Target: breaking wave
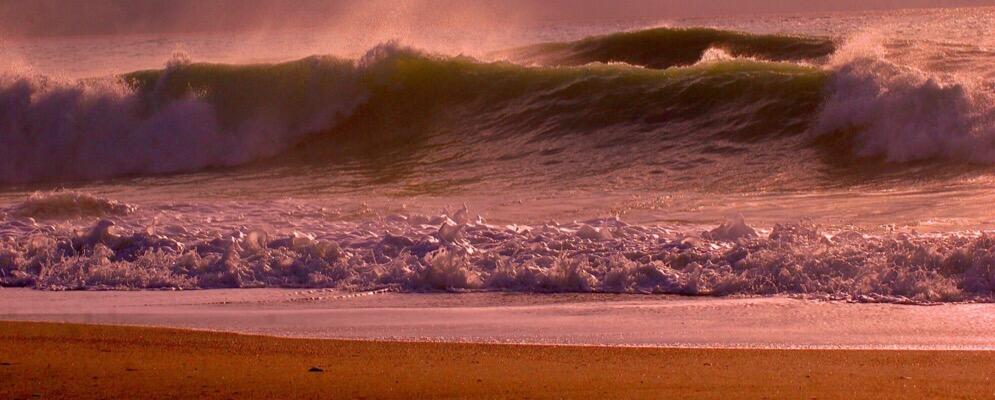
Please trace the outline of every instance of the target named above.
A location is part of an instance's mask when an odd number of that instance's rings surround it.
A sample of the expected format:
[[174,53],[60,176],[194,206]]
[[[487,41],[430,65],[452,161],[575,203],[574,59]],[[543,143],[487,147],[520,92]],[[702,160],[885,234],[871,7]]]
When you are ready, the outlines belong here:
[[135,174],[154,174],[198,170],[210,167],[232,166],[279,154],[307,134],[332,127],[335,120],[355,107],[362,95],[353,76],[356,69],[351,62],[314,58],[281,65],[236,67],[197,65],[178,59],[162,70],[134,74],[120,78],[67,82],[41,77],[5,75],[0,80],[0,182],[14,183],[102,178]]
[[890,162],[934,160],[987,164],[995,163],[995,96],[980,83],[968,77],[948,76],[933,74],[877,56],[881,51],[873,48],[879,43],[867,43],[867,39],[857,38],[835,55],[830,63],[833,73],[827,86],[828,97],[814,126],[814,133],[821,135],[837,135],[853,142],[844,148],[856,157],[878,157]]
[[[654,29],[591,38],[571,43],[546,44],[513,51],[515,62],[486,63],[470,58],[432,55],[394,44],[379,45],[357,61],[318,56],[281,64],[251,65],[203,65],[178,58],[160,70],[141,71],[117,77],[69,82],[43,77],[7,74],[0,79],[0,184],[51,182],[196,171],[249,164],[257,161],[335,163],[338,157],[419,158],[421,165],[457,159],[464,164],[512,165],[489,170],[523,169],[531,176],[625,169],[630,166],[664,164],[687,176],[716,175],[696,168],[741,155],[772,165],[790,165],[812,158],[809,150],[829,152],[829,160],[876,159],[894,163],[925,160],[989,164],[995,161],[995,108],[989,93],[962,79],[936,76],[827,39],[739,33],[709,29]],[[563,154],[557,165],[543,158],[550,154]]]
[[504,63],[485,64],[472,59],[432,56],[394,45],[377,47],[359,61],[345,61],[329,57],[314,57],[284,64],[233,66],[173,62],[166,69],[131,73],[113,81],[54,82],[43,78],[7,77],[0,84],[0,100],[4,105],[0,120],[5,133],[0,140],[0,182],[19,183],[181,172],[236,165],[277,156],[304,142],[322,141],[322,149],[341,152],[345,149],[390,153],[404,146],[441,136],[468,144],[503,140],[534,145],[564,137],[587,137],[592,147],[664,140],[700,141],[715,136],[731,139],[783,135],[802,129],[818,105],[825,74],[813,68],[741,60],[660,71],[625,66],[597,65],[573,68],[530,68]]
[[629,225],[617,219],[587,221],[583,223],[497,226],[469,216],[465,209],[444,216],[394,215],[376,220],[357,222],[337,221],[334,229],[279,235],[247,228],[212,233],[195,229],[167,228],[158,233],[152,228],[130,230],[106,218],[81,231],[37,224],[33,219],[18,218],[0,224],[0,285],[56,290],[97,289],[296,287],[338,288],[351,290],[452,291],[585,292],[667,294],[710,296],[753,295],[795,295],[819,299],[920,304],[932,302],[992,301],[995,290],[995,238],[991,234],[935,235],[889,234],[878,237],[844,229],[825,233],[817,226],[802,224],[777,225],[771,231],[759,231],[736,219],[708,232],[696,233],[655,226]]

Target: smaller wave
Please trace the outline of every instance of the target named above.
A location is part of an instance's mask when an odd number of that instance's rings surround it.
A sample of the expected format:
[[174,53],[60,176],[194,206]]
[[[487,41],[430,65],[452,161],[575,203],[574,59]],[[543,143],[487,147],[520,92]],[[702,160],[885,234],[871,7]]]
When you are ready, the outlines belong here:
[[656,69],[692,65],[700,61],[709,49],[721,50],[734,57],[754,58],[772,61],[798,61],[822,58],[833,54],[836,48],[835,43],[829,39],[781,35],[761,35],[705,28],[659,28],[591,37],[574,42],[541,44],[498,53],[493,56],[518,62],[551,66],[574,66],[597,62],[605,63],[620,62]]
[[64,218],[117,216],[128,215],[138,208],[133,205],[113,200],[98,197],[87,193],[71,191],[57,191],[53,192],[35,192],[27,199],[19,204],[12,206],[6,210],[10,215],[18,217],[49,219]]

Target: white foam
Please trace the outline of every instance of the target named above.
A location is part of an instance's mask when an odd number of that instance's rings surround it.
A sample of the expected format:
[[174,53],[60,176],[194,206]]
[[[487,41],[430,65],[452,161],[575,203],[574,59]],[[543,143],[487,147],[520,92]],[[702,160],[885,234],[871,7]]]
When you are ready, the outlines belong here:
[[992,235],[979,233],[932,235],[899,234],[871,235],[845,231],[823,233],[818,226],[801,224],[777,225],[764,237],[738,219],[706,233],[649,225],[630,225],[615,219],[525,227],[499,227],[457,215],[455,219],[442,215],[422,224],[424,218],[380,218],[327,222],[311,231],[277,234],[242,226],[226,232],[193,224],[184,229],[153,229],[136,225],[124,215],[120,224],[104,219],[84,231],[61,225],[43,225],[19,217],[0,222],[0,285],[49,289],[96,289],[278,287],[316,287],[355,290],[441,291],[588,292],[675,294],[719,296],[742,295],[801,295],[809,298],[908,303],[991,301],[995,287],[995,248]]
[[879,156],[893,162],[903,162],[937,158],[972,163],[995,163],[995,103],[991,94],[979,82],[980,77],[960,76],[947,76],[890,60],[882,46],[883,38],[872,31],[853,38],[834,55],[829,65],[833,72],[829,88],[829,97],[815,126],[817,134],[828,134],[851,130],[857,131],[857,146],[855,155],[864,157]]
[[[730,54],[724,49],[714,47],[710,47],[703,53],[698,63],[696,64],[706,64],[727,61],[735,60],[738,58]],[[742,58],[747,59],[753,60],[753,58]]]

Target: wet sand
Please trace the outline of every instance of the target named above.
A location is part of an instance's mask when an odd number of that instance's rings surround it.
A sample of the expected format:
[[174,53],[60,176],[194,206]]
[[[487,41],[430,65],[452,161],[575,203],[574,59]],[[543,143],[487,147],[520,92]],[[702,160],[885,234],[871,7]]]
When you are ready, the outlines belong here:
[[0,320],[162,327],[312,339],[630,346],[690,348],[859,349],[878,350],[995,350],[995,304],[944,304],[931,307],[810,301],[780,297],[758,298],[728,298],[587,294],[443,293],[359,293],[324,290],[254,289],[175,291],[56,292],[25,289],[0,289]]
[[362,398],[450,398],[454,397],[527,398],[899,398],[989,398],[995,395],[995,352],[943,351],[700,349],[681,349],[393,342],[296,339],[168,329],[0,321],[0,398]]

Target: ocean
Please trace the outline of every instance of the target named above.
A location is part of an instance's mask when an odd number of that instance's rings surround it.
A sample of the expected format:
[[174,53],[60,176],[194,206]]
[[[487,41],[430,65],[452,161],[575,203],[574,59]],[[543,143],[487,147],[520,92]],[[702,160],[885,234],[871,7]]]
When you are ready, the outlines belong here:
[[719,17],[675,20],[559,21],[524,28],[430,33],[400,37],[310,28],[265,32],[54,38],[0,41],[5,63],[0,82],[0,285],[59,290],[100,289],[327,288],[355,291],[675,294],[701,296],[794,296],[808,299],[919,304],[995,301],[995,217],[991,210],[995,170],[995,7],[877,12]]

